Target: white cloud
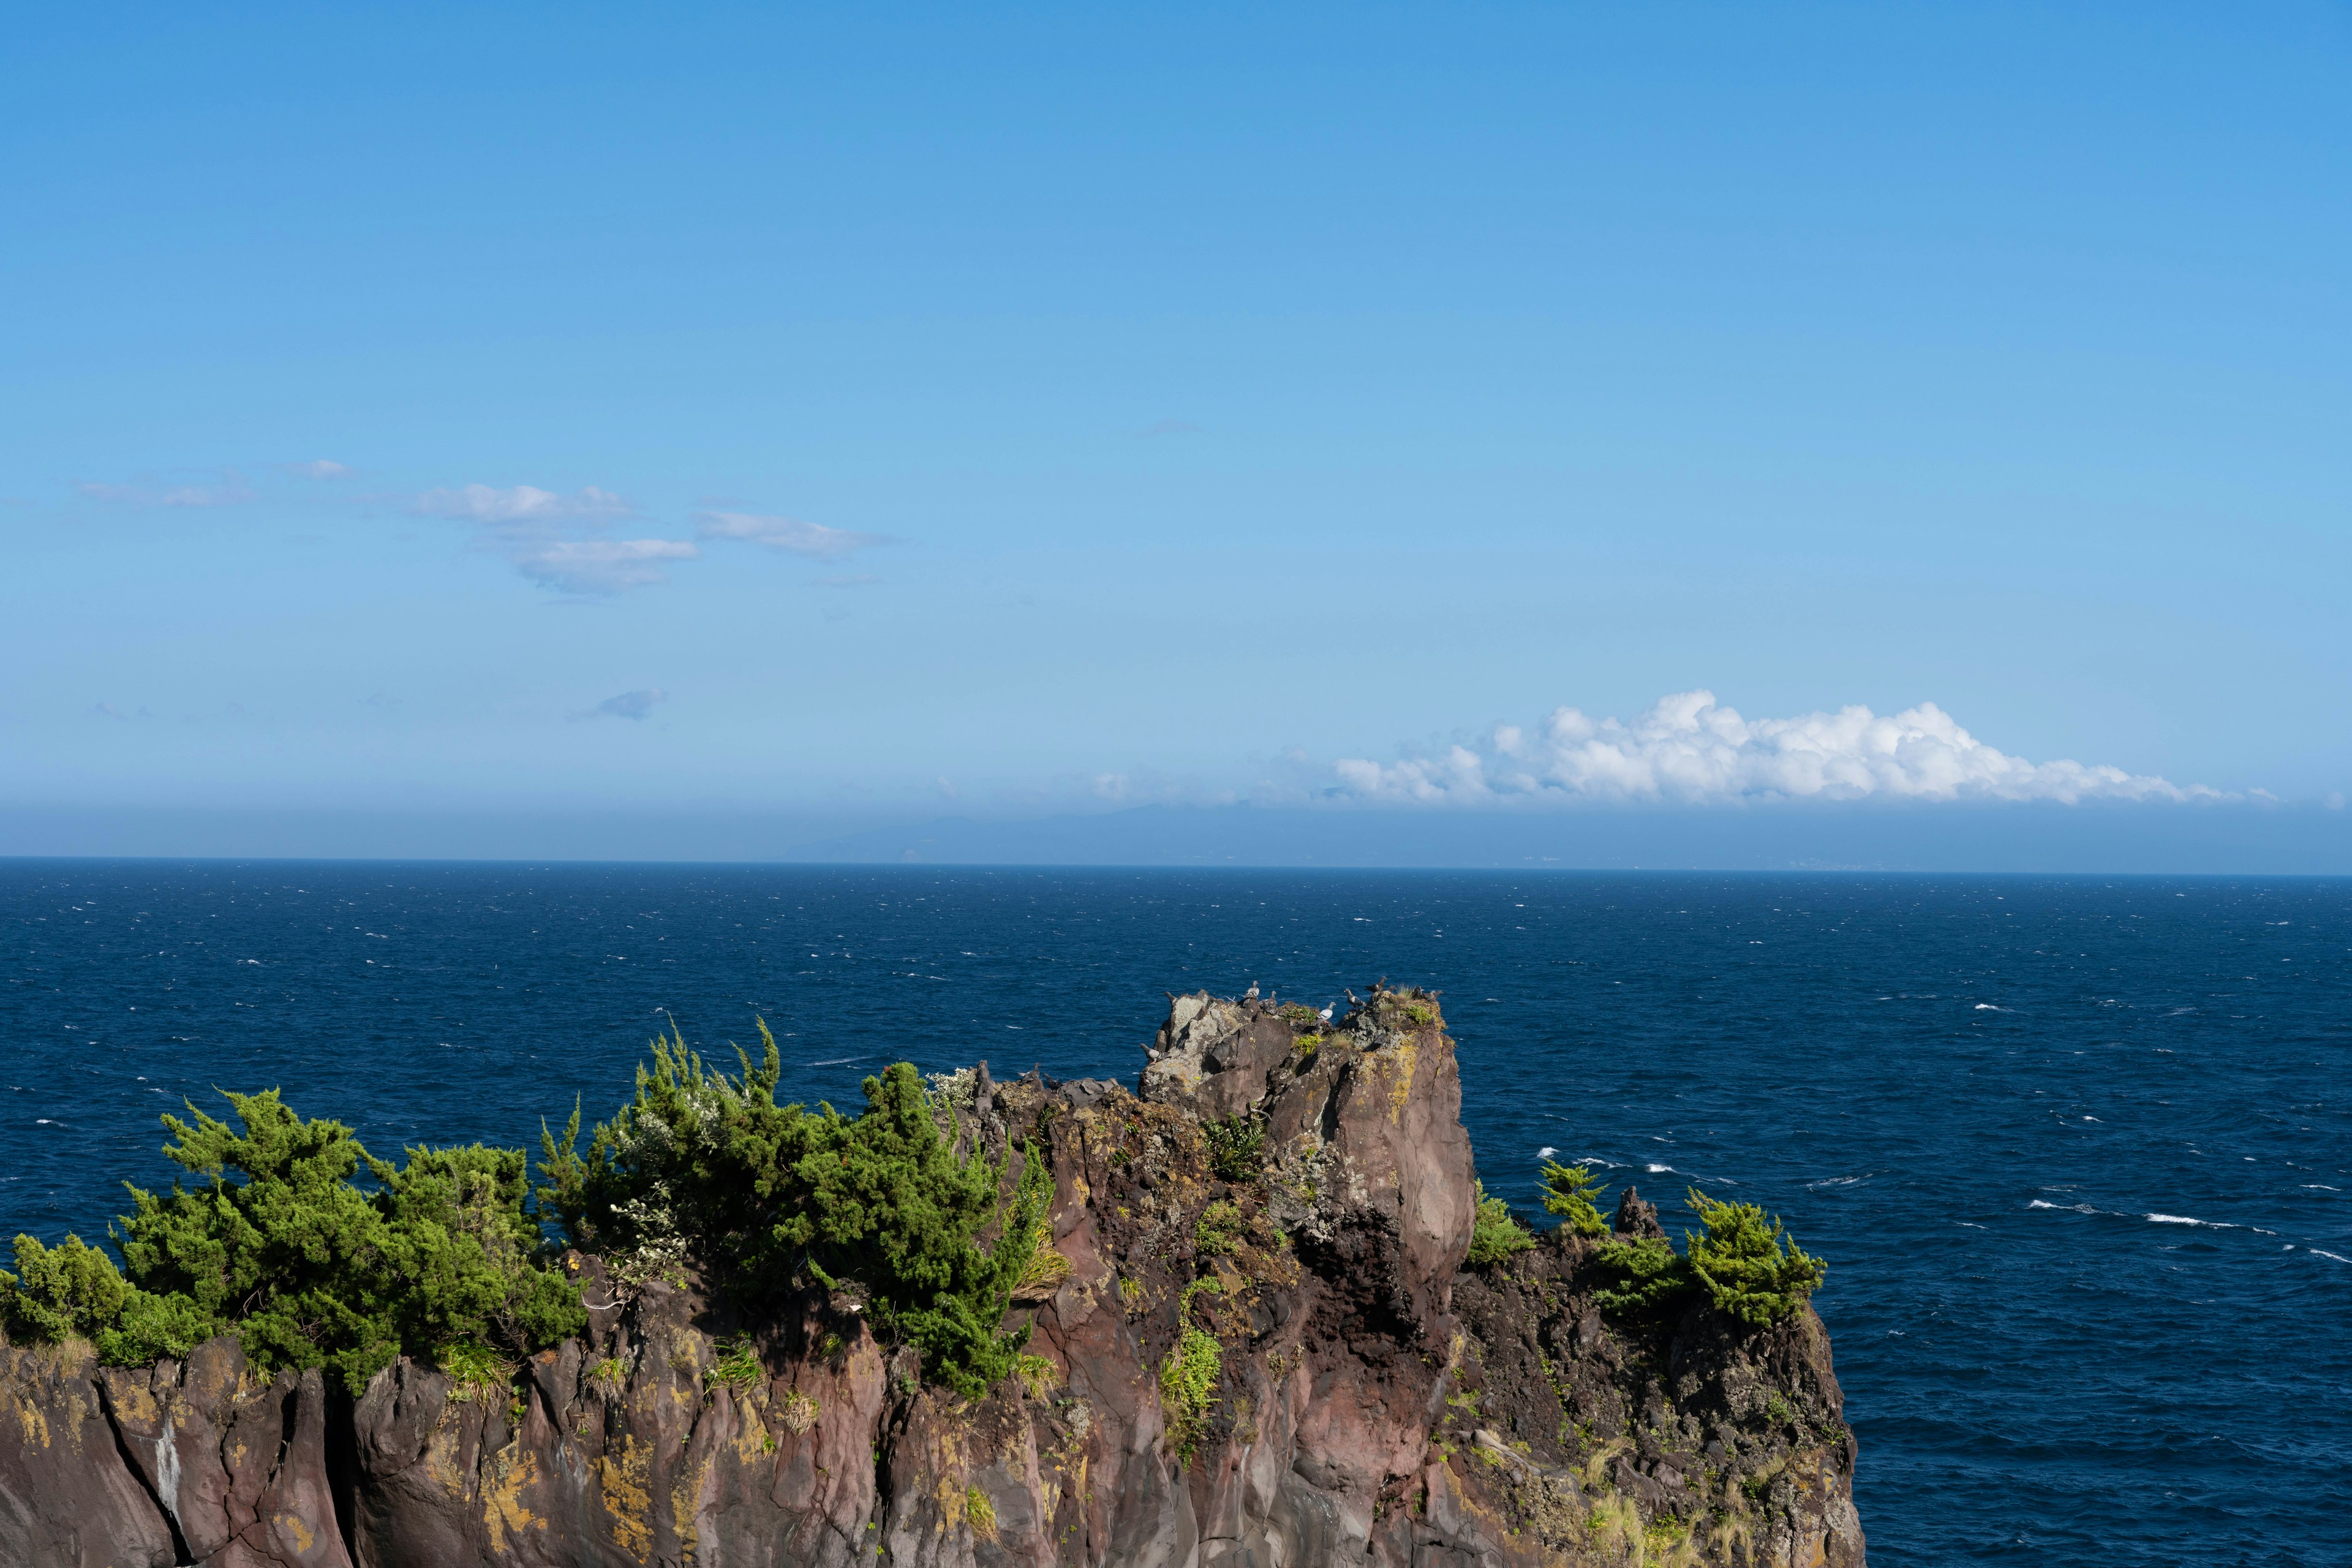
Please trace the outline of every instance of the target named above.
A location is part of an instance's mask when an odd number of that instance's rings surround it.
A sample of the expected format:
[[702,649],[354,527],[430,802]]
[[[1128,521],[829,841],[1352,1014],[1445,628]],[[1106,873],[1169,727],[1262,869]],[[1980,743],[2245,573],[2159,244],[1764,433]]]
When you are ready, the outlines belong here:
[[525,578],[574,596],[607,595],[668,581],[664,563],[698,559],[701,551],[692,541],[654,538],[614,539],[603,536],[605,525],[637,514],[623,496],[590,485],[568,495],[525,485],[499,488],[478,483],[428,490],[411,502],[410,512],[478,524],[482,547],[506,558]]
[[291,462],[277,465],[281,471],[299,477],[320,480],[329,480],[351,477],[356,470],[346,465],[331,460],[317,459],[309,461]]
[[2182,788],[2164,779],[2066,761],[2034,763],[1980,742],[1931,702],[1884,718],[1859,705],[1788,719],[1748,721],[1703,689],[1666,697],[1630,723],[1561,707],[1532,729],[1501,724],[1483,739],[1391,763],[1348,758],[1334,764],[1342,794],[1370,800],[1459,805],[1619,801],[1698,804],[1749,799],[1961,801],[2218,800],[2233,798],[2202,786]]
[[622,693],[606,699],[589,709],[573,713],[572,717],[576,720],[613,718],[641,721],[648,716],[656,705],[667,700],[667,693],[659,688],[648,688]]
[[692,542],[656,539],[614,540],[502,536],[492,545],[530,580],[571,595],[609,595],[668,581],[661,563],[698,558],[700,552]]
[[243,503],[254,499],[254,491],[243,477],[232,470],[224,472],[216,482],[202,483],[124,485],[85,481],[73,487],[83,498],[109,504],[136,507],[205,508]]
[[893,542],[887,536],[834,528],[789,518],[737,511],[706,511],[697,514],[698,536],[703,539],[724,539],[751,542],[807,558],[828,561],[842,559],[859,550]]
[[436,489],[420,495],[410,508],[412,513],[488,524],[528,522],[546,523],[609,521],[634,515],[634,509],[623,497],[590,485],[568,496],[527,485],[500,488],[477,483],[457,488]]

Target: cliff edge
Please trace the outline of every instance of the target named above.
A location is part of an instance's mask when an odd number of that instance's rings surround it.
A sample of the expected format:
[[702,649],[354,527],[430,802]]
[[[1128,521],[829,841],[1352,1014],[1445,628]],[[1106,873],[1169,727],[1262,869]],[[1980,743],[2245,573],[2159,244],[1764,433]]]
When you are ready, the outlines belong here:
[[[1864,1544],[1850,1491],[1855,1457],[1823,1329],[1809,1305],[1758,1326],[1685,1296],[1663,1313],[1606,1309],[1605,1241],[1564,1226],[1495,1263],[1466,1267],[1478,1204],[1454,1047],[1433,994],[1381,989],[1337,1024],[1269,1001],[1175,997],[1137,1086],[956,1074],[935,1097],[961,1146],[1000,1155],[1027,1141],[1052,1177],[1047,1238],[1013,1297],[1034,1330],[1017,1373],[973,1401],[924,1380],[917,1352],[877,1338],[855,1283],[811,1284],[782,1311],[743,1321],[686,1271],[625,1284],[597,1256],[566,1255],[590,1314],[587,1332],[530,1358],[509,1386],[462,1381],[404,1356],[352,1398],[312,1372],[259,1377],[229,1337],[149,1367],[102,1367],[83,1344],[0,1347],[0,1562],[33,1565],[215,1563],[226,1568],[567,1568],[658,1564],[1132,1564],[1139,1568],[1291,1568],[1310,1564],[1859,1566]],[[1655,1233],[1655,1217],[1629,1188],[1615,1213],[1619,1236]]]

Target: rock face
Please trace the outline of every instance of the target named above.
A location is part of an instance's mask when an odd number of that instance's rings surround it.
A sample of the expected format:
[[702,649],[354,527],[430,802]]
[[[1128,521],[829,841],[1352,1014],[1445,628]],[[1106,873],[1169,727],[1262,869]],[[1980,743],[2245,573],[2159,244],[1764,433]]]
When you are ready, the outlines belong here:
[[[0,1349],[0,1562],[23,1565],[214,1563],[244,1568],[577,1568],[581,1565],[1131,1564],[1138,1568],[1295,1568],[1323,1563],[1861,1565],[1864,1542],[1850,1497],[1854,1448],[1817,1317],[1752,1331],[1701,1305],[1670,1323],[1603,1321],[1595,1244],[1558,1231],[1497,1267],[1465,1269],[1475,1192],[1454,1050],[1433,995],[1381,989],[1339,1025],[1268,1000],[1176,997],[1136,1093],[1109,1081],[960,1079],[961,1135],[993,1148],[1034,1139],[1055,1178],[1050,1260],[1015,1300],[1035,1330],[1024,1373],[974,1404],[923,1383],[912,1352],[877,1342],[852,1292],[812,1292],[784,1321],[737,1322],[683,1282],[615,1283],[594,1258],[569,1259],[592,1313],[588,1335],[531,1358],[510,1388],[481,1389],[404,1359],[352,1402],[300,1373],[261,1384],[226,1340],[149,1369],[100,1368],[71,1348]],[[1214,1339],[1212,1404],[1189,1406],[1161,1369]],[[1628,1193],[1617,1228],[1654,1232],[1654,1211]]]

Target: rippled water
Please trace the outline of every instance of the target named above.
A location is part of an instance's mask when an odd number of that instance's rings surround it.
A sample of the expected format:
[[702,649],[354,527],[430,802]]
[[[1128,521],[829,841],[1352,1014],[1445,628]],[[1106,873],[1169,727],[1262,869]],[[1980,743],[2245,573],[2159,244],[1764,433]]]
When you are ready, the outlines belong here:
[[1766,1203],[1832,1268],[1820,1298],[1862,1448],[1857,1496],[1876,1563],[2343,1563],[2352,1553],[2352,882],[2300,880],[522,867],[0,862],[6,986],[0,993],[0,1233],[101,1233],[125,1178],[167,1182],[156,1115],[217,1087],[279,1087],[304,1113],[344,1119],[373,1144],[527,1140],[583,1097],[591,1118],[619,1102],[648,1033],[671,1020],[706,1048],[777,1029],[792,1096],[856,1104],[858,1078],[888,1060],[1130,1076],[1171,990],[1263,985],[1318,1005],[1381,975],[1439,986],[1461,1047],[1467,1119],[1488,1186],[1528,1201],[1539,1150],[1596,1160],[1675,1209],[1685,1184]]

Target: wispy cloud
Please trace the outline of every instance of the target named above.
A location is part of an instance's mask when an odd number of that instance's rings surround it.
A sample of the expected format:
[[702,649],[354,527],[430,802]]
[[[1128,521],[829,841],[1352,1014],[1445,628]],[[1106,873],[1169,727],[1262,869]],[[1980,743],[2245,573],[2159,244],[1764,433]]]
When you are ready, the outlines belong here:
[[698,558],[700,550],[692,541],[655,538],[614,539],[603,536],[608,524],[638,515],[634,506],[619,494],[590,485],[567,495],[528,485],[494,487],[479,483],[430,490],[417,497],[407,509],[414,514],[471,523],[482,529],[481,546],[505,558],[526,578],[570,596],[609,595],[668,581],[664,563]]
[[588,709],[574,712],[572,716],[575,721],[590,721],[607,718],[641,721],[646,718],[656,705],[667,700],[667,693],[660,688],[649,688],[625,692],[608,698]]
[[521,522],[572,522],[613,521],[635,515],[635,509],[621,496],[591,485],[567,495],[524,484],[502,488],[476,483],[459,487],[430,489],[418,497],[409,509],[414,514],[488,524]]
[[1931,701],[1885,718],[1860,705],[1791,718],[1748,721],[1703,689],[1666,697],[1629,723],[1562,706],[1532,729],[1503,724],[1478,739],[1389,763],[1346,758],[1334,765],[1340,795],[1370,801],[1468,806],[1605,801],[1704,804],[1751,799],[1958,801],[2215,801],[2235,798],[2219,791],[2071,761],[2033,763],[1982,743]]
[[785,517],[725,510],[709,510],[696,514],[698,537],[706,540],[720,539],[750,542],[811,559],[828,561],[844,559],[860,550],[896,542],[889,536],[839,529]]
[[298,477],[319,480],[331,480],[352,477],[357,470],[342,463],[325,459],[281,463],[275,466],[280,470]]
[[505,537],[493,545],[527,578],[569,595],[606,595],[668,581],[662,563],[698,558],[700,552],[692,542],[669,540],[532,539]]
[[253,500],[255,493],[244,477],[234,470],[225,470],[215,479],[205,482],[150,481],[133,484],[83,482],[73,487],[81,497],[106,504],[140,508],[204,508],[238,504]]

